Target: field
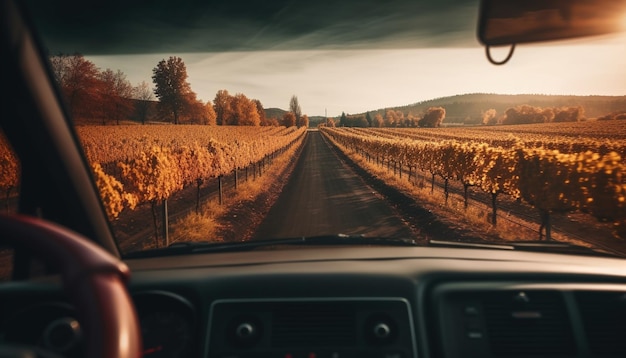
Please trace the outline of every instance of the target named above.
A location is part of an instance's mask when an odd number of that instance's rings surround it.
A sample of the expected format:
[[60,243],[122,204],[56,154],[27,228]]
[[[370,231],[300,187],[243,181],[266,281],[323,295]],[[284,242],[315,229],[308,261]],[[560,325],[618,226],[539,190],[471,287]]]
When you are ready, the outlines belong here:
[[[256,178],[263,174],[281,154],[300,143],[306,132],[305,128],[267,127],[201,126],[194,125],[123,125],[119,126],[78,126],[76,130],[92,169],[106,211],[114,227],[120,229],[116,234],[124,241],[135,241],[133,250],[169,244],[167,221],[194,213],[197,221],[208,198],[215,198],[221,205],[225,191],[232,191],[247,181],[248,177]],[[6,196],[2,199],[7,205],[18,191],[19,167],[6,142],[0,138],[0,158],[2,166],[0,188]],[[253,194],[247,188],[250,197],[265,189],[259,186]],[[168,218],[163,218],[169,206]]]
[[199,188],[205,180],[230,174],[236,169],[245,168],[262,161],[270,155],[288,146],[304,133],[304,129],[277,127],[236,127],[180,126],[158,125],[160,126],[86,126],[77,128],[78,134],[88,159],[94,170],[96,181],[110,218],[114,218],[126,207],[132,208],[141,203],[162,201],[191,184]]
[[441,180],[447,204],[450,185],[455,184],[462,186],[466,209],[470,188],[478,189],[491,197],[490,223],[496,224],[499,197],[506,196],[535,208],[540,220],[540,237],[551,238],[551,219],[556,214],[579,212],[614,224],[616,235],[623,236],[626,217],[626,164],[623,159],[626,154],[626,121],[591,122],[538,124],[532,125],[440,128],[425,129],[417,128],[324,128],[324,132],[331,140],[374,165],[385,167],[401,178],[411,181],[419,173],[430,178],[432,192],[436,179]]
[[[392,186],[399,179],[422,189],[421,197],[432,196],[436,186],[442,190],[441,206],[453,207],[452,194],[460,198],[461,213],[472,212],[471,202],[481,196],[485,208],[477,216],[477,220],[502,229],[503,223],[523,216],[523,225],[536,226],[537,239],[553,239],[559,235],[552,230],[555,225],[563,226],[563,216],[587,223],[593,237],[606,228],[612,238],[624,239],[626,223],[626,121],[599,121],[507,126],[429,128],[323,128],[322,133],[353,158],[361,158],[370,173]],[[167,221],[162,214],[168,210],[172,219],[196,214],[184,224],[186,232],[199,231],[189,223],[195,221],[204,233],[212,223],[198,214],[223,212],[223,208],[202,209],[209,196],[221,203],[223,190],[231,190],[270,169],[281,152],[298,150],[306,129],[278,127],[236,127],[149,125],[117,126],[78,126],[76,130],[90,163],[108,215],[125,242],[132,242],[132,250],[169,244]],[[7,199],[17,191],[19,167],[5,145],[0,145],[2,165],[1,188]],[[257,181],[257,187],[245,196],[253,197],[265,189]],[[279,167],[271,174],[286,180]],[[512,215],[513,207],[530,208]],[[597,226],[590,221],[602,223]]]

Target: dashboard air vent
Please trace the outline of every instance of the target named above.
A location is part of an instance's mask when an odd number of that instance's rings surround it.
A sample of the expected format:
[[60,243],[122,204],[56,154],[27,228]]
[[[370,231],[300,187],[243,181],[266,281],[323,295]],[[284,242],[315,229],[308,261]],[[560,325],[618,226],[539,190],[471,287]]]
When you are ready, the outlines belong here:
[[292,302],[283,304],[273,312],[272,329],[272,346],[277,348],[282,347],[314,346],[321,347],[342,346],[355,344],[357,327],[354,308],[349,305],[339,302]]
[[576,346],[563,298],[559,292],[553,291],[532,291],[512,291],[490,292],[483,297],[486,330],[489,337],[490,350],[494,357],[567,357],[576,355]]
[[626,293],[622,292],[610,292],[586,291],[576,293],[576,299],[578,303],[585,331],[587,335],[589,347],[594,357],[626,357]]

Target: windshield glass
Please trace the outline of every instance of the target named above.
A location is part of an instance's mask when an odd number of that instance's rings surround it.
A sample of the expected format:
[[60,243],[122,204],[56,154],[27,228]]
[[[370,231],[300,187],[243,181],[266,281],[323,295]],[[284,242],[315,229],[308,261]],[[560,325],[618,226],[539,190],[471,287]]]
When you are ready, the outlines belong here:
[[[187,242],[232,242],[342,234],[407,239],[426,245],[429,239],[472,242],[559,241],[626,255],[626,80],[626,33],[518,47],[512,59],[502,67],[490,64],[476,38],[479,1],[424,1],[379,3],[367,1],[293,3],[276,1],[262,5],[236,1],[231,5],[209,3],[201,9],[166,8],[149,3],[125,6],[103,5],[95,10],[45,3],[30,7],[56,79],[92,170],[115,235],[123,254]],[[508,49],[492,49],[492,57],[506,57]]]

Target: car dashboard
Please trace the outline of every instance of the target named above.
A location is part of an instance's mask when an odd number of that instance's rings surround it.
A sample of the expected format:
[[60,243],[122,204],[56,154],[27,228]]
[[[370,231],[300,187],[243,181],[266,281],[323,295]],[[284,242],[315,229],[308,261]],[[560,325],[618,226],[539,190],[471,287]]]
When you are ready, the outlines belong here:
[[[145,357],[275,357],[294,358],[387,357],[617,357],[626,355],[626,271],[621,259],[514,251],[417,247],[333,247],[266,250],[133,259],[126,261],[133,273],[129,287],[141,322]],[[80,356],[82,345],[72,308],[65,299],[56,276],[2,285],[0,293],[3,343],[35,345],[52,348],[65,356]]]

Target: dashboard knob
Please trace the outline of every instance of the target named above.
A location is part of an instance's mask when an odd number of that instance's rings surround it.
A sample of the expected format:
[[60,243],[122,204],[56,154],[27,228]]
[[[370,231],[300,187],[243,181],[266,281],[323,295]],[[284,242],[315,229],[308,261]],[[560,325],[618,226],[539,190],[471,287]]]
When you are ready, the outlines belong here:
[[82,334],[80,326],[76,319],[69,317],[65,317],[51,322],[45,329],[43,333],[43,342],[45,347],[55,352],[63,353],[68,351],[77,346],[81,338]]
[[227,337],[233,347],[242,348],[250,348],[257,344],[263,335],[263,326],[261,321],[256,317],[248,315],[248,316],[234,318],[226,329]]
[[373,328],[373,333],[376,338],[380,339],[384,339],[388,338],[391,334],[391,329],[386,323],[382,322],[375,324]]
[[253,324],[245,322],[243,323],[242,323],[236,327],[235,333],[237,337],[243,340],[249,339],[255,336],[256,334],[256,330]]
[[366,319],[364,327],[364,335],[367,342],[374,345],[385,345],[393,343],[398,335],[398,331],[396,322],[389,314],[383,313],[374,313]]

